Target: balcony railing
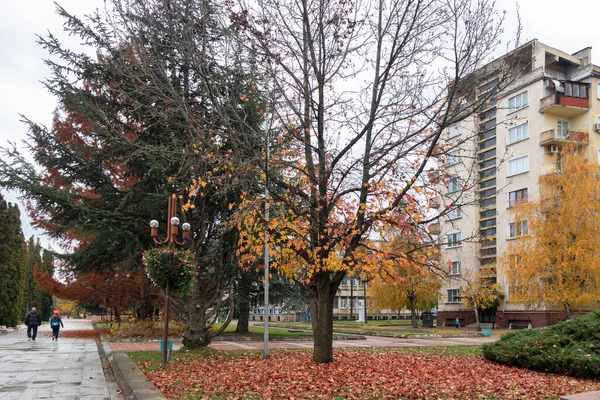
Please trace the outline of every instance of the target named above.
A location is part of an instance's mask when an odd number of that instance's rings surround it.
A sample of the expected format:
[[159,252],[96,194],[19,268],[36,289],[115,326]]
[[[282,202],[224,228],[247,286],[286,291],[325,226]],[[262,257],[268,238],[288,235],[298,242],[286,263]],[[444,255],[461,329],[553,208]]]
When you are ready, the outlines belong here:
[[561,93],[557,92],[540,99],[540,107],[539,112],[543,113],[548,112],[563,116],[573,116],[589,110],[589,98],[584,98],[567,96]]
[[567,143],[587,144],[589,141],[589,137],[588,132],[584,131],[561,131],[553,129],[542,132],[540,135],[540,145],[544,146],[552,144]]
[[432,235],[439,235],[441,232],[441,228],[440,223],[433,223],[428,226],[429,233]]

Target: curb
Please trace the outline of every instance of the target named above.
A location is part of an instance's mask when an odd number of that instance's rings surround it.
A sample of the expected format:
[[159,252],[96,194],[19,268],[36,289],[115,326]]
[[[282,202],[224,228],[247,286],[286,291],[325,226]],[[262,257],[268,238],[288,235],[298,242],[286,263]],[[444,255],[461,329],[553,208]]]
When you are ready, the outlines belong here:
[[129,357],[126,353],[119,352],[111,354],[108,358],[118,383],[122,391],[123,398],[130,400],[164,400],[166,399],[158,390],[154,385],[141,371],[137,366]]
[[109,343],[98,328],[96,323],[93,323],[93,327],[98,333],[100,337],[100,341],[103,345],[103,352],[105,346],[108,350],[106,359],[109,363],[117,383],[121,391],[122,399],[133,400],[167,400],[162,394],[129,357],[125,352],[117,352],[113,353],[110,349]]

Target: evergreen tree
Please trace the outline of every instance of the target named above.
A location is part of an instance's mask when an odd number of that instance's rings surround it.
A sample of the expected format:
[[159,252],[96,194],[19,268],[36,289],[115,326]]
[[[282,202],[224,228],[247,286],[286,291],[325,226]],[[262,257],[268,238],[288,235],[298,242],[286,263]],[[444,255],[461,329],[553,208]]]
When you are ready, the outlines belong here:
[[23,312],[25,313],[33,307],[35,307],[41,310],[41,303],[42,293],[37,286],[34,277],[34,272],[35,268],[40,268],[41,264],[41,246],[40,242],[35,240],[34,236],[31,236],[26,243],[26,264],[25,279],[26,281],[23,298]]
[[[40,309],[40,313],[43,319],[50,319],[52,312],[53,299],[50,293],[43,291],[41,293]],[[54,257],[51,251],[44,249],[42,251],[42,257],[40,270],[42,273],[47,272],[52,276],[54,272]],[[38,246],[39,244],[39,238],[38,240]]]
[[26,282],[25,277],[26,273],[25,254],[25,243],[21,226],[20,213],[17,205],[7,204],[2,195],[0,193],[0,279],[2,283],[0,290],[0,325],[15,326],[21,322],[24,316],[22,312],[23,296]]

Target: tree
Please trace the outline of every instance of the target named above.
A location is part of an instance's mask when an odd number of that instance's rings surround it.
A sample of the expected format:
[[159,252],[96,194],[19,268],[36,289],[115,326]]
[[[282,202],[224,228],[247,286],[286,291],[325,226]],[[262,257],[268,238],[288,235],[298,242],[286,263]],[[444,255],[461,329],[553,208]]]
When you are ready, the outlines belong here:
[[412,326],[417,328],[417,310],[430,310],[436,306],[440,287],[439,278],[431,262],[437,258],[435,249],[424,245],[429,242],[426,237],[420,239],[416,234],[414,227],[408,226],[403,230],[395,230],[385,245],[392,247],[387,256],[389,260],[384,264],[377,276],[373,279],[370,290],[372,294],[375,308],[387,308],[399,311],[405,308],[410,309]]
[[[18,189],[31,204],[30,211],[38,227],[49,230],[50,236],[66,244],[66,254],[57,254],[66,273],[74,279],[99,278],[93,274],[113,276],[119,271],[142,272],[141,252],[153,245],[147,227],[148,220],[154,218],[164,223],[167,199],[171,193],[177,193],[193,229],[190,246],[200,264],[193,285],[185,300],[174,302],[175,314],[189,325],[184,341],[189,348],[205,345],[228,325],[211,330],[221,307],[228,307],[232,298],[232,278],[237,270],[236,255],[237,237],[236,226],[226,224],[237,204],[252,193],[257,172],[254,161],[262,147],[261,136],[247,134],[246,127],[260,125],[262,117],[252,76],[235,62],[236,50],[228,47],[225,33],[214,7],[206,1],[186,0],[167,2],[157,1],[129,3],[114,0],[108,15],[93,13],[85,22],[58,7],[68,32],[79,37],[97,55],[93,57],[66,49],[52,34],[38,41],[56,58],[47,61],[53,71],[45,86],[59,99],[59,106],[50,129],[25,119],[30,128],[28,148],[39,168],[40,173],[16,149],[5,149],[0,166],[0,185]],[[152,310],[150,304],[140,310]]]
[[21,227],[20,213],[17,206],[10,203],[8,205],[0,193],[0,278],[2,281],[2,290],[0,290],[0,325],[15,327],[24,319],[24,313],[22,312],[23,296],[26,284],[26,275],[25,242]]
[[515,206],[512,212],[514,220],[510,227],[518,238],[510,243],[502,259],[509,285],[510,301],[534,307],[561,307],[566,319],[570,318],[572,309],[583,310],[596,309],[600,304],[600,261],[598,251],[600,244],[600,169],[597,164],[584,159],[576,147],[565,146],[556,158],[556,171],[539,177],[539,197]]
[[425,224],[422,196],[430,189],[425,172],[432,168],[431,158],[440,155],[439,137],[449,125],[478,110],[509,82],[511,60],[497,64],[500,85],[485,96],[475,97],[475,71],[488,61],[498,41],[503,17],[496,12],[493,1],[483,0],[436,1],[402,0],[369,2],[260,0],[250,2],[240,1],[240,7],[232,10],[233,19],[242,41],[257,59],[257,68],[266,79],[265,84],[272,93],[271,113],[278,133],[275,139],[280,150],[269,159],[270,205],[273,211],[266,224],[250,211],[243,217],[247,224],[257,223],[244,238],[248,252],[256,252],[264,235],[258,233],[262,224],[280,257],[277,268],[283,274],[297,277],[309,288],[314,342],[313,361],[321,363],[333,362],[332,330],[333,298],[346,273],[359,269],[377,269],[377,249],[370,248],[370,238],[386,225]]
[[457,278],[462,281],[462,287],[459,293],[461,301],[464,305],[473,309],[476,323],[477,331],[481,330],[479,313],[483,311],[494,311],[497,309],[505,295],[500,286],[489,276],[494,276],[494,272],[484,269],[478,269],[476,273],[471,270]]

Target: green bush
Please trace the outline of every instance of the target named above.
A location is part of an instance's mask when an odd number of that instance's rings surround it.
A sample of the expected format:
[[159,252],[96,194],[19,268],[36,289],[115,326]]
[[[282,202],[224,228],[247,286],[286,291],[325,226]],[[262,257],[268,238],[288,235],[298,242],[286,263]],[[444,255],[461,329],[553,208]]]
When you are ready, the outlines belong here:
[[516,331],[503,335],[499,341],[483,346],[483,356],[489,360],[504,364],[545,372],[581,377],[597,378],[600,374],[600,310],[585,315],[561,322],[549,327]]

